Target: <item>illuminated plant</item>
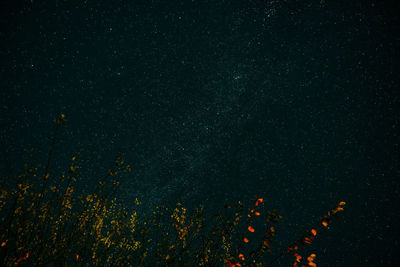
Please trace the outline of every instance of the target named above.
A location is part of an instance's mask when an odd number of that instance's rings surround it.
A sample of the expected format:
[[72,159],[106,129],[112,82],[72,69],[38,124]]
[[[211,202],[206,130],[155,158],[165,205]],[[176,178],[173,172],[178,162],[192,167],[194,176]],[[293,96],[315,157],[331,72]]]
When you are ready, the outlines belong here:
[[247,212],[240,201],[234,209],[228,204],[211,220],[206,221],[203,206],[191,211],[178,202],[175,207],[156,206],[150,217],[142,217],[138,210],[142,204],[137,197],[131,206],[121,202],[116,196],[120,185],[119,177],[133,170],[121,157],[117,156],[113,165],[107,172],[94,191],[86,195],[76,193],[77,184],[80,179],[80,168],[79,153],[71,157],[71,162],[68,171],[59,175],[51,173],[50,166],[58,132],[67,121],[63,113],[55,122],[55,127],[46,164],[43,171],[25,164],[23,173],[14,179],[15,184],[2,182],[0,201],[0,258],[2,266],[29,265],[52,266],[90,265],[103,266],[146,266],[150,265],[167,266],[270,266],[287,254],[294,256],[292,266],[315,266],[315,253],[303,258],[300,254],[301,247],[311,244],[316,237],[343,209],[345,202],[341,202],[320,219],[317,224],[292,243],[283,251],[273,255],[272,245],[276,234],[277,224],[282,217],[275,210],[264,212],[264,199],[257,196]]

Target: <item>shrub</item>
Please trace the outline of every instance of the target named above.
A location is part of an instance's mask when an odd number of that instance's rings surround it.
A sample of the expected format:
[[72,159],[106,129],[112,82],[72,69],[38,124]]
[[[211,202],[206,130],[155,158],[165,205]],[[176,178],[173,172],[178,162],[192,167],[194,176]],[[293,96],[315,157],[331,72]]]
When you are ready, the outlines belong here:
[[310,245],[315,238],[343,208],[346,202],[341,202],[320,219],[316,225],[282,251],[273,256],[271,247],[275,237],[277,223],[282,217],[275,210],[263,212],[264,199],[260,197],[255,198],[250,210],[244,209],[242,202],[238,202],[234,207],[227,205],[210,221],[206,221],[203,206],[189,211],[179,202],[175,207],[157,206],[150,216],[145,217],[138,213],[141,202],[136,198],[133,208],[125,206],[116,196],[120,183],[118,178],[121,174],[131,172],[132,168],[118,155],[113,166],[92,193],[85,195],[77,193],[75,189],[79,173],[79,154],[73,156],[68,170],[65,174],[55,175],[48,172],[58,131],[66,122],[64,114],[55,121],[55,132],[53,136],[47,162],[43,170],[26,165],[22,174],[17,177],[15,186],[2,185],[0,200],[1,227],[0,236],[2,265],[62,266],[81,265],[120,266],[169,265],[190,266],[270,266],[283,256],[289,254],[293,256],[292,266],[316,266],[314,262],[315,254],[310,254],[304,262],[299,252],[303,246]]

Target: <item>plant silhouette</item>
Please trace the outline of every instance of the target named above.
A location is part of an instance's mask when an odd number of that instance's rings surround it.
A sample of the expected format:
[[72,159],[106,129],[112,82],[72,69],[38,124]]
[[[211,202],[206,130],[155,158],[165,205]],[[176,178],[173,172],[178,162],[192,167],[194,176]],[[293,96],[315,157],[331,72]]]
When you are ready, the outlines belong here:
[[316,266],[314,253],[304,258],[300,255],[302,247],[311,245],[313,241],[332,221],[343,209],[346,203],[342,201],[320,218],[316,224],[282,251],[273,252],[273,245],[279,221],[282,217],[276,210],[265,211],[264,206],[265,200],[258,195],[249,209],[245,209],[242,202],[232,205],[225,205],[213,219],[207,220],[202,205],[190,212],[179,202],[174,207],[156,206],[151,216],[145,217],[139,213],[140,200],[136,198],[133,206],[127,206],[116,197],[120,185],[119,177],[132,171],[132,167],[119,156],[92,193],[84,195],[77,193],[75,189],[78,182],[80,164],[79,153],[72,157],[68,171],[59,175],[49,172],[58,133],[66,122],[66,115],[62,114],[54,121],[55,127],[46,164],[43,171],[33,166],[25,165],[22,173],[16,177],[16,184],[12,186],[2,186],[0,198],[1,229],[0,234],[0,259],[3,266],[27,265],[40,266],[84,266],[88,265],[111,266],[230,266],[273,266],[278,260],[286,255],[293,256],[292,266]]

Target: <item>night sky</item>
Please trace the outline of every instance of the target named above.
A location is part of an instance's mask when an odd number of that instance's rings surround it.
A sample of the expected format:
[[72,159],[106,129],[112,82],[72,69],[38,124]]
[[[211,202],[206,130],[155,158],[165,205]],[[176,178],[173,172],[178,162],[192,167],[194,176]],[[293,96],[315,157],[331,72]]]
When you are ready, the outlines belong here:
[[10,177],[10,172],[19,173],[24,163],[45,165],[54,126],[53,119],[64,113],[68,123],[60,130],[50,170],[56,174],[68,167],[72,156],[81,151],[81,189],[87,191],[98,182],[119,154],[133,167],[132,173],[123,177],[120,197],[129,205],[137,196],[143,203],[143,212],[151,211],[155,204],[181,202],[190,210],[203,203],[209,213],[215,212],[225,204],[240,201],[250,203],[256,195],[264,197],[266,209],[276,208],[283,218],[277,229],[277,248],[282,247],[316,222],[318,218],[341,201],[347,201],[345,212],[312,244],[318,266],[395,266],[395,257],[399,252],[399,169],[399,93],[400,26],[397,5],[390,6],[380,1],[243,0],[240,6],[229,1],[188,0],[184,1],[64,1],[18,1],[4,0],[0,8],[0,133],[2,183]]

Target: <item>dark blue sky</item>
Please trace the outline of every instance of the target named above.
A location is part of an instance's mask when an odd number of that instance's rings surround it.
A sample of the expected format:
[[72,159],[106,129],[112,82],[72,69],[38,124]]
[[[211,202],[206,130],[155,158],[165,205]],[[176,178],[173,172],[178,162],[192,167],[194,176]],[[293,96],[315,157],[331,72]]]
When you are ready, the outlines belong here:
[[[52,168],[55,173],[65,168],[73,154],[81,150],[83,163],[81,171],[84,185],[95,184],[109,167],[118,152],[134,167],[132,174],[123,178],[123,189],[120,196],[128,202],[139,196],[147,210],[157,204],[182,202],[190,209],[202,203],[212,212],[225,204],[239,200],[251,202],[255,194],[265,197],[267,208],[276,208],[285,217],[277,231],[284,244],[307,228],[342,199],[348,203],[345,213],[314,244],[320,266],[393,266],[395,253],[399,250],[397,223],[400,217],[396,207],[399,200],[398,132],[399,120],[396,109],[399,104],[399,19],[396,14],[397,6],[386,6],[380,1],[246,1],[236,6],[226,1],[65,1],[4,1],[0,18],[0,123],[2,175],[7,178],[10,166],[17,170],[26,161],[44,165],[53,128],[52,119],[62,113],[66,113],[67,125],[60,133]],[[24,149],[34,147],[35,152],[25,153]]]

